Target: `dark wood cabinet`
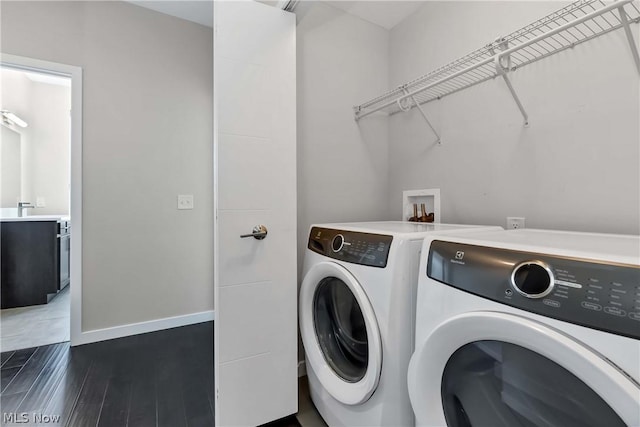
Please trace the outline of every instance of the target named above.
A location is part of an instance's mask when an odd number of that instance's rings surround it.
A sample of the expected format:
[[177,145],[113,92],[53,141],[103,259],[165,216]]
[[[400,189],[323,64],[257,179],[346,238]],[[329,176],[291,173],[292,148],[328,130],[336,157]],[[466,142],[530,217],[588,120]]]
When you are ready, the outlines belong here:
[[4,221],[0,223],[0,268],[1,308],[8,308],[44,304],[58,292],[60,286],[59,223],[53,219],[48,221]]

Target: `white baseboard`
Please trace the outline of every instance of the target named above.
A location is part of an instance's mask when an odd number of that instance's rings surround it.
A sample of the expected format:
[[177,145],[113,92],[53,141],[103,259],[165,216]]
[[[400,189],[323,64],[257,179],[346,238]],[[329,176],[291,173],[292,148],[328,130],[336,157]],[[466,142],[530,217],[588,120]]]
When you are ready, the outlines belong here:
[[298,365],[298,377],[302,377],[306,375],[306,364],[304,360],[300,361],[299,360],[297,367]]
[[76,340],[72,340],[71,346],[87,344],[112,339],[168,329],[183,326],[211,321],[215,320],[215,311],[208,311],[142,322],[117,326],[114,327],[81,332],[80,337]]

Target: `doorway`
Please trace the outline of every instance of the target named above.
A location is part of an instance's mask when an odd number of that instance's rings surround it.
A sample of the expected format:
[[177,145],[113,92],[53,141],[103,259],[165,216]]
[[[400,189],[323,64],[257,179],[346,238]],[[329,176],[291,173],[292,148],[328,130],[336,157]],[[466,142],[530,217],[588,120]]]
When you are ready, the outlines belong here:
[[73,345],[78,342],[81,332],[81,233],[82,229],[81,202],[81,92],[81,69],[77,67],[11,55],[2,54],[0,64],[0,118],[2,134],[0,150],[0,251],[2,271],[0,278],[2,290],[0,317],[0,346],[3,352],[11,351],[68,341]]

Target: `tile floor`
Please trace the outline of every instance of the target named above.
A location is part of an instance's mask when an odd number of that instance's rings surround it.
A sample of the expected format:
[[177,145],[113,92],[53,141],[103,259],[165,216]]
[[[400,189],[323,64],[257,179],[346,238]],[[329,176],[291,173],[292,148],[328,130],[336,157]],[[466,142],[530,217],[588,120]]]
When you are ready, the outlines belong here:
[[0,310],[0,351],[5,352],[63,342],[70,340],[70,296],[69,285],[47,304]]

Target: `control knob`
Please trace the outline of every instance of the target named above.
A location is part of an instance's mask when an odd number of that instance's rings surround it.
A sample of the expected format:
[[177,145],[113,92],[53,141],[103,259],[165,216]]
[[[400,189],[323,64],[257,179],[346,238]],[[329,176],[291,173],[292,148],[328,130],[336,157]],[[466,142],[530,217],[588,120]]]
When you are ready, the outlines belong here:
[[344,237],[342,234],[338,234],[333,238],[332,243],[332,248],[333,252],[337,253],[338,252],[342,249],[345,243]]
[[528,298],[541,298],[549,294],[553,289],[555,283],[553,274],[549,266],[540,261],[526,261],[517,265],[512,272],[511,277],[511,285],[518,293]]

